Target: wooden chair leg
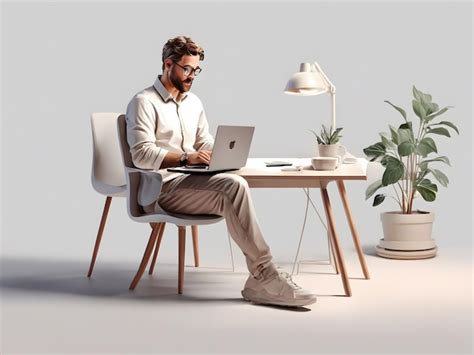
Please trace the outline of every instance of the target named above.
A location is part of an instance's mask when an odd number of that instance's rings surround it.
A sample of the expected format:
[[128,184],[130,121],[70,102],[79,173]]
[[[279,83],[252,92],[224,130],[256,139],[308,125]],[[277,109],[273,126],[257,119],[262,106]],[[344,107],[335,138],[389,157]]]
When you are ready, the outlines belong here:
[[345,295],[350,297],[352,295],[345,264],[342,251],[339,243],[337,234],[335,229],[335,225],[333,213],[328,193],[326,188],[321,187],[321,193],[326,214],[328,221],[328,228],[329,228],[335,251],[336,257],[336,263],[338,263],[345,292]]
[[129,288],[131,290],[135,289],[136,286],[140,280],[145,270],[152,252],[155,245],[159,227],[159,226],[158,222],[154,227],[152,231],[146,248],[140,265],[138,270]]
[[179,243],[178,270],[178,294],[182,294],[183,287],[184,281],[184,275],[185,253],[185,245],[186,229],[183,225],[178,227],[179,231]]
[[112,199],[112,197],[111,196],[107,196],[105,202],[101,219],[97,235],[96,240],[90,265],[88,272],[87,277],[91,277],[100,245],[108,214]]
[[152,275],[153,273],[157,258],[164,231],[166,223],[160,223],[159,231],[158,233],[158,237],[156,243],[152,260],[149,271],[149,275]]
[[195,267],[199,267],[199,257],[198,238],[198,226],[196,225],[192,225],[192,237],[193,245],[194,257]]
[[370,279],[369,272],[360,243],[358,234],[356,229],[353,217],[350,209],[346,191],[344,184],[342,180],[338,181],[337,180],[337,184],[339,191],[344,207],[347,219],[349,223],[350,228],[354,244],[355,245],[359,260],[365,279]]

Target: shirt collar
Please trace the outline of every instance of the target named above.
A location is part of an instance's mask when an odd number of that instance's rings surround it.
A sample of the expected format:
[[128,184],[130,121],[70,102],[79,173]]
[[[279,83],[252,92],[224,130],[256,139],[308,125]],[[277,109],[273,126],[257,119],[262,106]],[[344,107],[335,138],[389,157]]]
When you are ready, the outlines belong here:
[[[155,81],[153,86],[156,90],[163,100],[165,102],[167,102],[171,100],[174,100],[174,98],[168,91],[164,86],[160,80],[162,76],[160,74]],[[187,94],[185,93],[180,93],[177,98],[179,102],[183,101],[187,96]]]

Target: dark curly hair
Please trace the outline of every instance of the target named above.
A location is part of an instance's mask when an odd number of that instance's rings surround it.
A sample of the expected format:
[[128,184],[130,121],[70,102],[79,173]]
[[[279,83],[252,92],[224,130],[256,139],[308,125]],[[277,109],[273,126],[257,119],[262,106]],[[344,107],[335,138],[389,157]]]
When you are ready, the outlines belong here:
[[162,69],[163,71],[165,66],[164,63],[165,59],[169,58],[173,61],[178,61],[185,55],[193,55],[191,56],[199,55],[200,61],[204,60],[204,51],[202,47],[201,47],[190,38],[185,36],[179,36],[168,40],[163,47],[162,56]]

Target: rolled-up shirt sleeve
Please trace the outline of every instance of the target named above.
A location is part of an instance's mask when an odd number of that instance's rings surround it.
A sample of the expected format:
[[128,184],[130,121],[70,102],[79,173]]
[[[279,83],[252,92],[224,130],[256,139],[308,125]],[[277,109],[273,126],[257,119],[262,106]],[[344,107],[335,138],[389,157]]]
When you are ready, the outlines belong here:
[[194,149],[199,150],[213,150],[214,140],[213,136],[209,132],[209,127],[205,113],[203,108],[201,112],[198,123],[196,134],[196,138],[194,146]]
[[133,163],[137,168],[159,170],[162,163],[168,151],[156,145],[156,127],[158,120],[157,114],[151,102],[142,95],[136,95],[128,105],[126,114],[127,124],[127,140],[129,145]]

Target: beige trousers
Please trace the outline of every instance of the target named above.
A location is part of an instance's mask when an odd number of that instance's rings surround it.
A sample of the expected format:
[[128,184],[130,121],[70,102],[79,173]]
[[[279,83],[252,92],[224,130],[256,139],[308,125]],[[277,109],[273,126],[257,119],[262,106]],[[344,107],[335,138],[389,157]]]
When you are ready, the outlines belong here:
[[220,173],[213,175],[182,175],[164,184],[159,199],[157,203],[166,211],[185,214],[212,214],[224,217],[231,236],[240,248],[245,256],[248,269],[252,275],[258,276],[262,270],[271,264],[272,257],[269,248],[264,239],[258,223],[252,201],[248,184],[243,178],[237,175]]

